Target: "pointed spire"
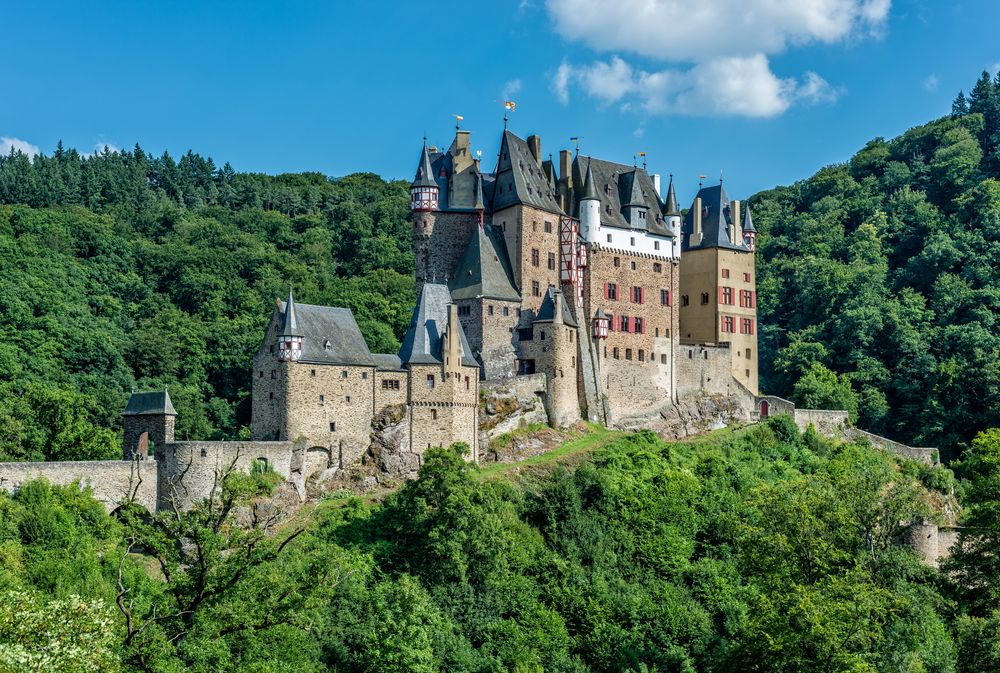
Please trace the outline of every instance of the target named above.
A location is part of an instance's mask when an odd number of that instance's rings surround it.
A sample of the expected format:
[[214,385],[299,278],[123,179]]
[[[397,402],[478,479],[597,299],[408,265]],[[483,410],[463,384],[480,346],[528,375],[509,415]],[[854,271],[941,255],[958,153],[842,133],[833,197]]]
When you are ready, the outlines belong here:
[[584,186],[584,193],[580,200],[600,200],[597,191],[594,178],[589,161],[588,162]]
[[411,187],[436,187],[438,186],[434,178],[433,170],[425,138],[421,156],[416,175]]
[[285,310],[279,334],[281,336],[301,336],[298,332],[297,321],[293,296],[291,288],[290,288],[286,303]]
[[752,220],[749,203],[746,203],[743,214],[742,223],[742,230],[745,232],[750,231],[755,233],[755,228]]
[[670,177],[666,202],[664,211],[666,215],[680,215],[680,211],[678,207],[673,178],[671,173]]

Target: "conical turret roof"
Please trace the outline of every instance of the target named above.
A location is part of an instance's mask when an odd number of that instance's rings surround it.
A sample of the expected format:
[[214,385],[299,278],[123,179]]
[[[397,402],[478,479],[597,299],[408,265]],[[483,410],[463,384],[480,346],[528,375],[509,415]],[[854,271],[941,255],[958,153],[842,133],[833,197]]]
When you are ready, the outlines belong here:
[[410,187],[436,187],[438,186],[435,180],[429,152],[425,143],[423,147],[415,178]]
[[291,288],[286,302],[279,335],[284,336],[300,336],[297,320],[294,301]]
[[755,232],[755,228],[753,223],[749,204],[747,203],[744,210],[743,216],[742,229],[745,233],[747,231]]
[[678,205],[674,185],[673,177],[671,173],[668,189],[667,197],[664,208],[664,214],[669,215],[680,215],[680,211]]
[[583,195],[580,200],[601,200],[597,192],[595,181],[589,162],[584,183],[584,190]]

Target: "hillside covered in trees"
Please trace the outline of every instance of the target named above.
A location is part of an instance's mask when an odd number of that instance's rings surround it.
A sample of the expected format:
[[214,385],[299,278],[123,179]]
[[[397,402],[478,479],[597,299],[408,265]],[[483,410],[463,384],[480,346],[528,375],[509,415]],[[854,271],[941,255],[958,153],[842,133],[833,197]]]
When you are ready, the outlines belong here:
[[968,455],[964,475],[973,481],[966,498],[975,534],[945,573],[921,564],[911,549],[898,544],[905,522],[929,514],[951,498],[956,485],[948,469],[901,461],[862,445],[831,443],[779,416],[747,429],[679,443],[665,443],[650,433],[608,435],[611,443],[570,465],[547,464],[514,477],[486,472],[462,459],[460,446],[428,450],[419,477],[380,502],[333,498],[276,524],[273,510],[259,499],[274,487],[274,473],[228,474],[213,500],[185,513],[148,514],[128,504],[111,518],[95,500],[73,488],[30,482],[13,497],[0,492],[0,672],[34,670],[69,672],[449,672],[615,673],[769,671],[804,673],[974,673],[1000,668],[1000,587],[995,550],[1000,540],[1000,434],[980,436]]
[[1000,79],[984,73],[969,95],[959,94],[950,116],[913,129],[892,140],[874,139],[846,163],[826,167],[807,180],[758,194],[750,200],[757,226],[762,389],[810,406],[850,408],[861,427],[916,445],[939,446],[952,456],[979,431],[1000,425],[1000,294],[1000,98]]
[[168,385],[178,413],[177,437],[195,439],[235,438],[249,431],[250,363],[277,297],[286,295],[290,283],[302,302],[351,307],[373,351],[395,351],[409,321],[414,295],[407,185],[364,173],[333,180],[317,174],[271,176],[237,173],[190,152],[177,161],[166,154],[156,159],[140,149],[84,156],[60,146],[53,155],[30,158],[16,152],[0,159],[0,402],[0,461],[120,457],[120,413],[131,389],[157,389]]

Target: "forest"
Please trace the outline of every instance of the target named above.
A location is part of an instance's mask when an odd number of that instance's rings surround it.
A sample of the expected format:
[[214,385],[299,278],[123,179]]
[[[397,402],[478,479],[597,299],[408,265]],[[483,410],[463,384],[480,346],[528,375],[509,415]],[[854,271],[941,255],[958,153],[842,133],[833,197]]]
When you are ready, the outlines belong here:
[[[492,474],[463,459],[464,445],[428,450],[419,478],[379,501],[336,495],[284,518],[266,498],[280,478],[264,469],[225,475],[214,497],[189,512],[149,514],[128,502],[112,517],[87,493],[38,481],[0,499],[0,672],[237,671],[270,672],[701,672],[756,671],[884,673],[970,673],[1000,668],[1000,579],[995,552],[1000,540],[1000,431],[982,433],[969,445],[960,482],[949,469],[900,460],[866,445],[835,443],[809,430],[802,435],[788,416],[778,416],[752,427],[669,444],[649,432],[611,433],[610,442],[581,459]],[[902,540],[908,520],[933,516],[960,493],[972,529],[944,573],[922,563]]]
[[860,427],[913,445],[940,447],[946,457],[957,457],[976,433],[1000,425],[1000,408],[994,403],[1000,390],[1000,169],[1000,78],[983,74],[968,96],[959,93],[950,116],[910,130],[893,140],[873,139],[846,163],[825,167],[809,179],[757,194],[750,200],[759,237],[758,279],[762,389],[808,406],[850,409]]
[[384,181],[372,174],[358,174],[332,180],[317,174],[271,176],[239,173],[189,152],[176,161],[167,154],[155,159],[140,148],[85,156],[59,146],[52,156],[27,157],[17,152],[0,158],[0,404],[0,460],[120,458],[120,414],[131,390],[168,388],[178,412],[177,437],[188,439],[233,439],[249,435],[250,363],[278,297],[286,296],[291,285],[301,302],[351,307],[373,352],[395,352],[409,321],[415,294],[407,183]]

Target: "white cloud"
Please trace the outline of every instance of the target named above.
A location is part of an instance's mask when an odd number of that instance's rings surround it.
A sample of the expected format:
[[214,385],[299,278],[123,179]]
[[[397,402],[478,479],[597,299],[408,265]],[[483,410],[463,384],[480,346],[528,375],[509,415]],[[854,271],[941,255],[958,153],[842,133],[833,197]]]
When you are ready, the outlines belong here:
[[21,152],[31,157],[40,154],[39,147],[21,139],[12,137],[0,136],[0,154],[5,155],[9,155],[12,149],[16,152]]
[[935,92],[938,88],[939,84],[939,80],[937,76],[933,74],[929,75],[923,80],[922,85],[925,91],[930,92]]
[[522,86],[522,81],[519,79],[514,79],[506,82],[503,87],[501,95],[501,100],[506,101],[511,100],[513,96],[521,90]]
[[1000,71],[1000,62],[995,62],[997,63],[992,64],[988,69],[991,75],[996,76]]
[[891,0],[771,0],[749,3],[744,0],[614,0],[547,0],[547,8],[558,32],[568,40],[584,42],[597,51],[627,51],[658,59],[677,61],[699,61],[725,56],[743,56],[756,53],[772,54],[782,51],[788,46],[814,42],[829,43],[881,33],[888,16]]
[[656,60],[675,63],[670,67],[648,71],[638,69],[618,55],[577,67],[564,60],[552,78],[552,89],[557,99],[565,105],[569,103],[571,84],[604,104],[619,103],[623,109],[640,109],[653,114],[771,117],[782,113],[794,104],[813,104],[836,101],[844,89],[832,86],[817,73],[808,71],[797,77],[780,77],[771,70],[768,56],[796,45],[849,41],[880,34],[888,17],[891,0],[769,0],[749,4],[742,0],[547,0],[547,9],[558,33],[569,40],[582,42],[598,51],[630,52]]
[[597,61],[587,66],[576,67],[564,62],[557,73],[555,85],[557,96],[565,92],[564,102],[568,102],[569,84],[573,83],[603,104],[619,103],[628,108],[636,107],[650,114],[677,114],[682,115],[771,117],[782,113],[795,103],[813,104],[835,100],[841,92],[830,85],[816,73],[807,72],[801,81],[794,78],[781,79],[771,72],[767,58],[762,53],[747,57],[726,57],[713,59],[686,69],[668,69],[651,72],[635,69],[618,56],[612,56],[609,62]]

